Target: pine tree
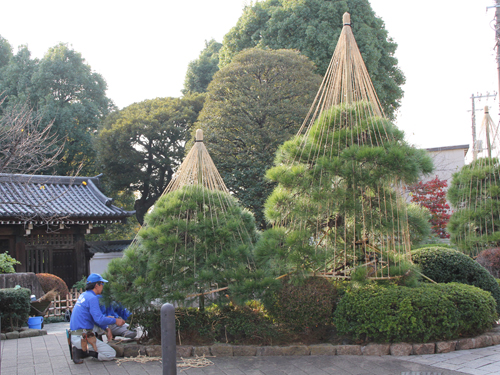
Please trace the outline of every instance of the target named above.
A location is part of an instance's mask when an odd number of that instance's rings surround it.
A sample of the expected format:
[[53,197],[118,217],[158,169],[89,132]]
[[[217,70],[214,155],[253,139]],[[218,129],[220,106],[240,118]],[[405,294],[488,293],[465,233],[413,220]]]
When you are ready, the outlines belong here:
[[[166,194],[158,200],[152,212],[145,216],[145,225],[139,233],[139,244],[120,262],[112,263],[109,272],[112,293],[120,301],[126,300],[129,306],[139,307],[144,301],[157,301],[186,303],[188,296],[228,286],[247,277],[252,269],[252,244],[256,242],[257,234],[254,217],[250,212],[242,208],[230,194],[219,191],[211,191],[199,185],[190,185]],[[130,287],[138,295],[125,297],[116,292],[122,287],[113,282],[122,278],[118,273],[128,269],[134,277]],[[136,267],[131,260],[138,262]]]
[[454,174],[448,193],[449,200],[456,211],[452,214],[448,226],[448,230],[451,234],[451,241],[466,253],[475,255],[484,249],[500,246],[500,166],[498,158],[481,158],[464,167],[458,172]]
[[[431,173],[433,164],[425,151],[413,148],[404,141],[404,134],[387,120],[372,114],[370,104],[359,102],[334,106],[320,115],[306,135],[299,135],[287,142],[278,150],[274,167],[267,172],[267,177],[279,184],[266,202],[265,215],[272,224],[282,250],[280,254],[288,264],[288,271],[348,268],[361,260],[367,261],[368,252],[385,250],[405,241],[403,237],[409,230],[406,203],[396,191],[395,181],[414,183],[421,173]],[[259,247],[257,255],[261,261],[270,259],[273,251]]]

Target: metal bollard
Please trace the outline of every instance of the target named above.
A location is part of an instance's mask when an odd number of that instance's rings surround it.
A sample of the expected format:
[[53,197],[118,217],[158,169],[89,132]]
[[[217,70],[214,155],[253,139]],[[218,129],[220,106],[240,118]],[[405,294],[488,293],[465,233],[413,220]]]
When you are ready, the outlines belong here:
[[177,375],[176,358],[176,347],[175,324],[175,309],[173,305],[169,303],[164,303],[161,308],[161,337],[162,353],[163,375]]

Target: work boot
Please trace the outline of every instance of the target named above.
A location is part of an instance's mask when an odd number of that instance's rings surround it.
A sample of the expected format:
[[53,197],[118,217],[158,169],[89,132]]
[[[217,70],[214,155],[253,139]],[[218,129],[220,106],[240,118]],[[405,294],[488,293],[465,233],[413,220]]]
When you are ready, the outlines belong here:
[[73,356],[73,360],[75,364],[82,364],[83,362],[83,358],[87,357],[86,356],[84,351],[73,346],[72,351]]

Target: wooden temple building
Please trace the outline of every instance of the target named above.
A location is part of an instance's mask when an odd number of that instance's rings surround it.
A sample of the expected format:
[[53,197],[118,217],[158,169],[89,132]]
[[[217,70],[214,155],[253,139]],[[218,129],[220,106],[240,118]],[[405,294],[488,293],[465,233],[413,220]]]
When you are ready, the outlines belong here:
[[104,224],[123,222],[136,211],[127,211],[112,205],[112,199],[105,196],[99,189],[101,175],[94,177],[73,177],[9,174],[0,174],[0,253],[7,252],[22,264],[16,266],[16,272],[52,273],[63,279],[70,288],[77,281],[89,274],[89,261],[93,254],[88,248],[85,239],[86,234],[104,234]]

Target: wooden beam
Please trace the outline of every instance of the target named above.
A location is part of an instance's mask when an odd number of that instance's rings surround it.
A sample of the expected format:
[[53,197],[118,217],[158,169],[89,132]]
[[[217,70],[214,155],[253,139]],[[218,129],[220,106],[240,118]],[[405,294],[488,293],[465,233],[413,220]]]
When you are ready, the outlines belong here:
[[17,264],[15,268],[17,273],[26,272],[27,272],[27,261],[25,245],[24,241],[19,241],[19,238],[16,239],[18,240],[15,244],[15,259],[22,263],[18,265]]

